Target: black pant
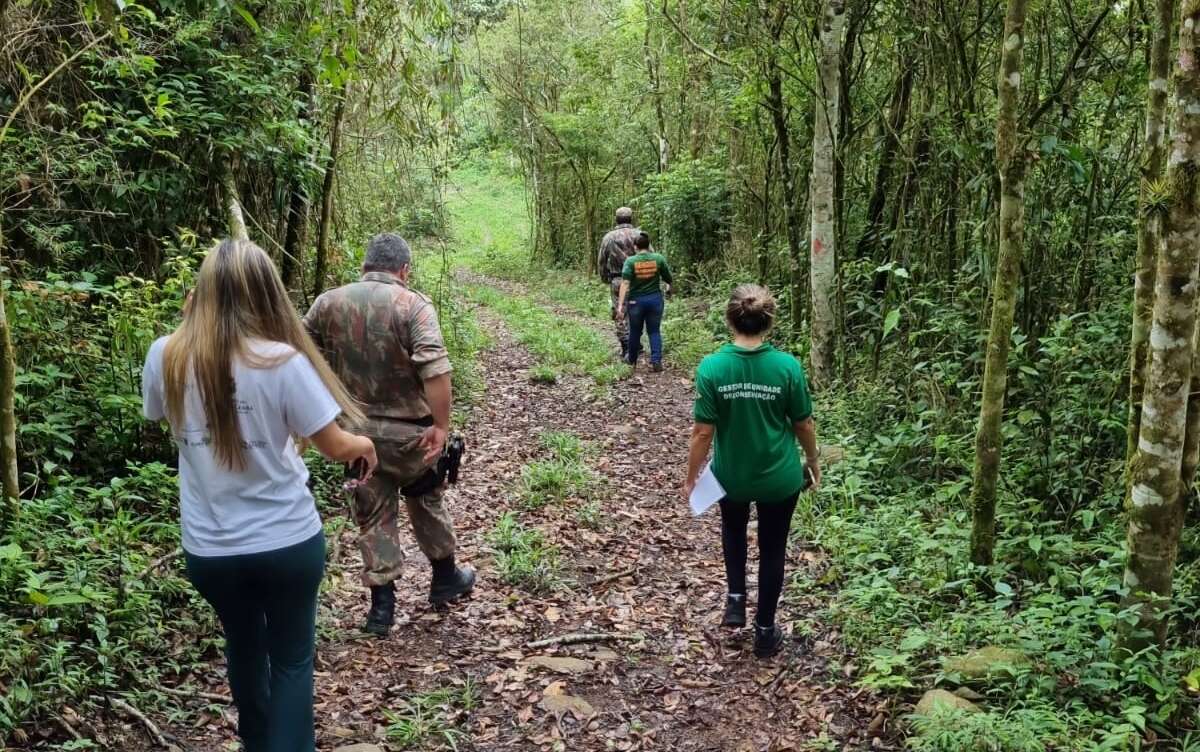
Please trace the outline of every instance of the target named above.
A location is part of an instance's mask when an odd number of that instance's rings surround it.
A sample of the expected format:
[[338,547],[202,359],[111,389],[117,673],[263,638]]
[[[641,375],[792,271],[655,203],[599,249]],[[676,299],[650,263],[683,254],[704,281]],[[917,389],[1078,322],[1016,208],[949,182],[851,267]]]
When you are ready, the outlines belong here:
[[[758,578],[758,609],[755,621],[757,625],[767,627],[774,624],[778,601],[783,589],[786,549],[791,520],[799,493],[784,501],[772,503],[757,502],[758,516],[758,542],[760,558]],[[720,503],[722,523],[722,542],[729,594],[746,594],[747,530],[750,513],[750,503],[723,499]]]
[[312,752],[315,748],[313,705],[313,681],[315,642],[315,621],[319,588],[324,574],[325,544],[322,532],[305,541],[282,549],[255,554],[212,557],[186,556],[188,576],[198,591],[215,608],[224,630],[229,683],[239,715],[238,731],[247,752]]

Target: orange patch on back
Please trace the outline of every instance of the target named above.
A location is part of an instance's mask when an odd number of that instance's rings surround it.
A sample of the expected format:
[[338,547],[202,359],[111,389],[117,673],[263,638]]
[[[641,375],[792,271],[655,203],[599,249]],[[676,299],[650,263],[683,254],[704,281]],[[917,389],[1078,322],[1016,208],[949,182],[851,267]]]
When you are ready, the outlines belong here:
[[634,274],[637,279],[642,280],[652,279],[658,273],[658,262],[652,261],[639,261],[634,263]]

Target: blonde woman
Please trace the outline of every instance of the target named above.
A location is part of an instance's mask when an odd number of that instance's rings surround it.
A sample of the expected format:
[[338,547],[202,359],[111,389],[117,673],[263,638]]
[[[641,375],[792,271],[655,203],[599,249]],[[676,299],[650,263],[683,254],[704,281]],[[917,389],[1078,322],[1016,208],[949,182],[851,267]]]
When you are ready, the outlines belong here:
[[144,415],[151,420],[167,419],[178,448],[183,546],[190,580],[217,613],[225,633],[229,683],[239,714],[239,734],[247,752],[312,752],[315,748],[313,713],[313,667],[317,595],[324,572],[325,548],[321,522],[307,484],[308,476],[294,437],[309,439],[330,460],[359,464],[369,476],[378,462],[371,440],[345,432],[334,420],[340,415],[361,420],[359,410],[309,339],[268,254],[248,241],[225,240],[205,258],[180,328],[151,346],[143,374]]

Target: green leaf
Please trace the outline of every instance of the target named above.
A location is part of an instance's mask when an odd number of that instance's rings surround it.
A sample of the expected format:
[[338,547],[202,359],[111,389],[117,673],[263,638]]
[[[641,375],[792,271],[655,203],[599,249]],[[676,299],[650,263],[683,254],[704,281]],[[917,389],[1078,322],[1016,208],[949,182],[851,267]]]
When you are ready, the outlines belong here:
[[256,20],[250,12],[246,8],[239,4],[235,4],[233,8],[236,13],[241,16],[248,26],[253,30],[255,34],[261,34],[261,28]]
[[14,543],[11,543],[0,547],[0,561],[7,560],[13,560],[21,557],[23,552],[20,546]]
[[1011,586],[1001,580],[995,584],[995,591],[1001,595],[1011,597],[1014,592]]
[[894,309],[889,311],[885,318],[883,327],[882,338],[886,338],[890,332],[896,328],[899,322],[900,317],[900,313],[899,309]]
[[1193,670],[1183,678],[1183,682],[1189,692],[1196,693],[1200,693],[1200,667],[1193,669]]
[[78,593],[69,593],[52,596],[48,599],[45,605],[53,607],[54,606],[74,605],[85,604],[92,602],[88,598]]
[[44,606],[50,603],[50,598],[42,592],[35,590],[31,590],[27,596],[30,603],[37,606]]

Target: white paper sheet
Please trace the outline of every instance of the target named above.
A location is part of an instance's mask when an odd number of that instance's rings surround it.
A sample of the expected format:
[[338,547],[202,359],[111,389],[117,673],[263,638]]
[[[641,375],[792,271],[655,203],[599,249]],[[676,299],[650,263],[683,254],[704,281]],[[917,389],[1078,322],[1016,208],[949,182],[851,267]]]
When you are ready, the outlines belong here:
[[710,463],[699,477],[689,499],[690,508],[694,516],[701,515],[719,501],[727,495],[712,471]]

